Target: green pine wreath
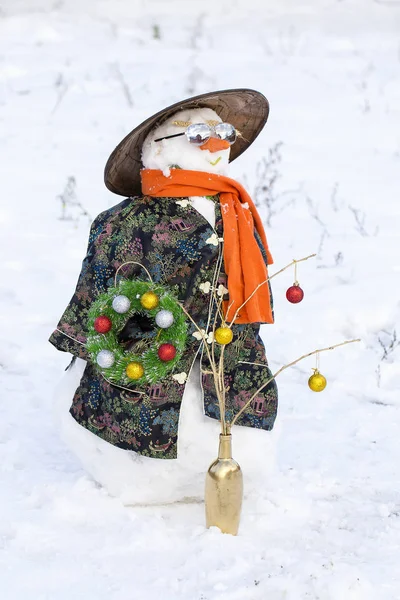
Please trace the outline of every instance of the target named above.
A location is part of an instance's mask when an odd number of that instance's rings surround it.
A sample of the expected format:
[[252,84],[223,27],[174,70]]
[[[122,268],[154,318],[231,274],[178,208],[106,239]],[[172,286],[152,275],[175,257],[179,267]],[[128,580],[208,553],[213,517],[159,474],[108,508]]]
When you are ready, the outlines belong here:
[[[130,388],[146,383],[153,384],[158,382],[171,372],[181,357],[185,347],[187,336],[187,324],[184,313],[177,300],[166,287],[138,279],[136,280],[121,280],[117,286],[109,288],[107,292],[100,295],[92,305],[88,313],[88,334],[86,347],[92,362],[100,373],[111,383]],[[154,320],[155,333],[151,345],[141,353],[135,353],[126,349],[119,343],[118,336],[131,317],[136,314],[144,315]],[[158,327],[155,320],[157,313],[162,310],[171,311],[173,318],[173,323],[167,328]],[[113,300],[118,296],[126,296],[130,302],[130,308],[122,314],[113,309]],[[161,360],[158,353],[160,348],[164,344],[173,344],[177,354],[170,360]],[[158,298],[158,305],[153,308],[145,308],[141,302],[141,298],[148,292],[154,293]],[[100,317],[107,317],[111,322],[111,328],[106,333],[99,333],[95,328],[95,321]],[[127,375],[127,367],[132,364],[141,366],[143,370],[142,375],[133,379]],[[102,366],[98,365],[99,355],[103,351],[108,351],[107,355],[113,357],[113,364],[109,366]]]

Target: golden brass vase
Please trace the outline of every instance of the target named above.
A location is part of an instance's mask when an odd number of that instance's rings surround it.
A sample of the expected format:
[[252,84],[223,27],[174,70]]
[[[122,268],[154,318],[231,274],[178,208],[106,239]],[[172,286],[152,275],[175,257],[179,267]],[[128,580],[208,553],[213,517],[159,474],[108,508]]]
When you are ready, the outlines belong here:
[[239,526],[243,494],[243,478],[241,469],[237,462],[232,458],[232,446],[231,435],[220,435],[218,458],[210,465],[206,477],[205,495],[206,527],[217,526],[222,532],[237,535]]

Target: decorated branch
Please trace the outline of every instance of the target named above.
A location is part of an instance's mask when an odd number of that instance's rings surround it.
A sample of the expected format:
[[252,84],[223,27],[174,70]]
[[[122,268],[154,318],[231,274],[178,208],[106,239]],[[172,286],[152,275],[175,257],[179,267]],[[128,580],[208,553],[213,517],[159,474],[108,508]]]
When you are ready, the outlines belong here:
[[[360,341],[360,339],[349,340],[324,348],[314,350],[297,358],[291,362],[283,366],[256,390],[250,398],[230,422],[226,422],[226,396],[227,392],[224,375],[224,352],[226,345],[232,342],[234,338],[232,328],[239,315],[240,311],[262,286],[267,284],[273,278],[293,266],[295,270],[293,285],[287,289],[286,296],[289,302],[297,304],[304,298],[304,293],[297,279],[297,264],[317,256],[313,254],[303,258],[294,260],[259,284],[244,302],[237,308],[231,321],[226,324],[222,311],[222,296],[220,299],[213,289],[216,305],[216,309],[211,336],[199,327],[181,303],[182,310],[194,325],[201,336],[209,361],[213,377],[220,410],[221,435],[228,435],[232,427],[241,415],[264,388],[283,371],[312,355],[316,355],[316,366],[308,381],[309,388],[315,392],[323,391],[327,384],[326,379],[319,371],[319,357],[320,353],[348,344]],[[221,345],[221,349],[217,360],[215,350],[215,344]],[[229,315],[230,305],[227,311]]]

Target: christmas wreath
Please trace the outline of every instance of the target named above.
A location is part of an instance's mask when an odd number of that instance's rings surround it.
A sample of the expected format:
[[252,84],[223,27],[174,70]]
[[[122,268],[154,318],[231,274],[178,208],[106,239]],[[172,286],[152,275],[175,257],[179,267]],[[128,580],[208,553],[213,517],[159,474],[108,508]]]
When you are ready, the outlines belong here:
[[88,334],[86,347],[93,363],[104,377],[113,384],[130,387],[146,382],[152,384],[158,382],[171,372],[180,358],[185,346],[187,334],[187,325],[184,313],[177,300],[166,287],[142,280],[121,280],[117,286],[109,288],[107,292],[99,296],[88,311]]

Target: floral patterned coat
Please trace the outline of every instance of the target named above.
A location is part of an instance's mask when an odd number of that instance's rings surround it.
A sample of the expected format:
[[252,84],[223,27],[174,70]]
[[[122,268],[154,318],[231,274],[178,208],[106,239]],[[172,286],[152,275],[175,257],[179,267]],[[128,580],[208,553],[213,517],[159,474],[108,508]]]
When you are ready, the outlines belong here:
[[[182,375],[176,379],[171,375],[158,383],[146,387],[143,394],[113,385],[104,379],[90,362],[85,346],[87,331],[87,314],[92,302],[114,284],[114,278],[118,267],[129,261],[139,262],[147,268],[154,282],[169,286],[201,328],[207,332],[212,329],[215,299],[210,290],[215,289],[223,293],[226,280],[223,264],[223,227],[218,198],[214,197],[216,216],[215,228],[193,207],[188,199],[144,197],[129,198],[99,215],[91,226],[88,248],[74,294],[49,341],[58,349],[89,361],[73,398],[70,412],[78,423],[111,444],[149,457],[173,459],[177,457],[177,447],[179,412],[185,385],[185,374],[189,374],[196,355],[200,355],[205,416],[219,419],[219,408],[212,376],[209,372],[208,360],[195,326],[189,323],[187,347],[173,373]],[[272,375],[267,363],[264,346],[259,334],[259,324],[233,325],[234,340],[225,349],[225,381],[229,392],[226,402],[227,420],[231,419],[254,393]],[[277,410],[277,389],[274,379],[257,396],[237,421],[237,425],[272,430]],[[144,277],[140,267],[127,264],[118,271],[126,278]]]

